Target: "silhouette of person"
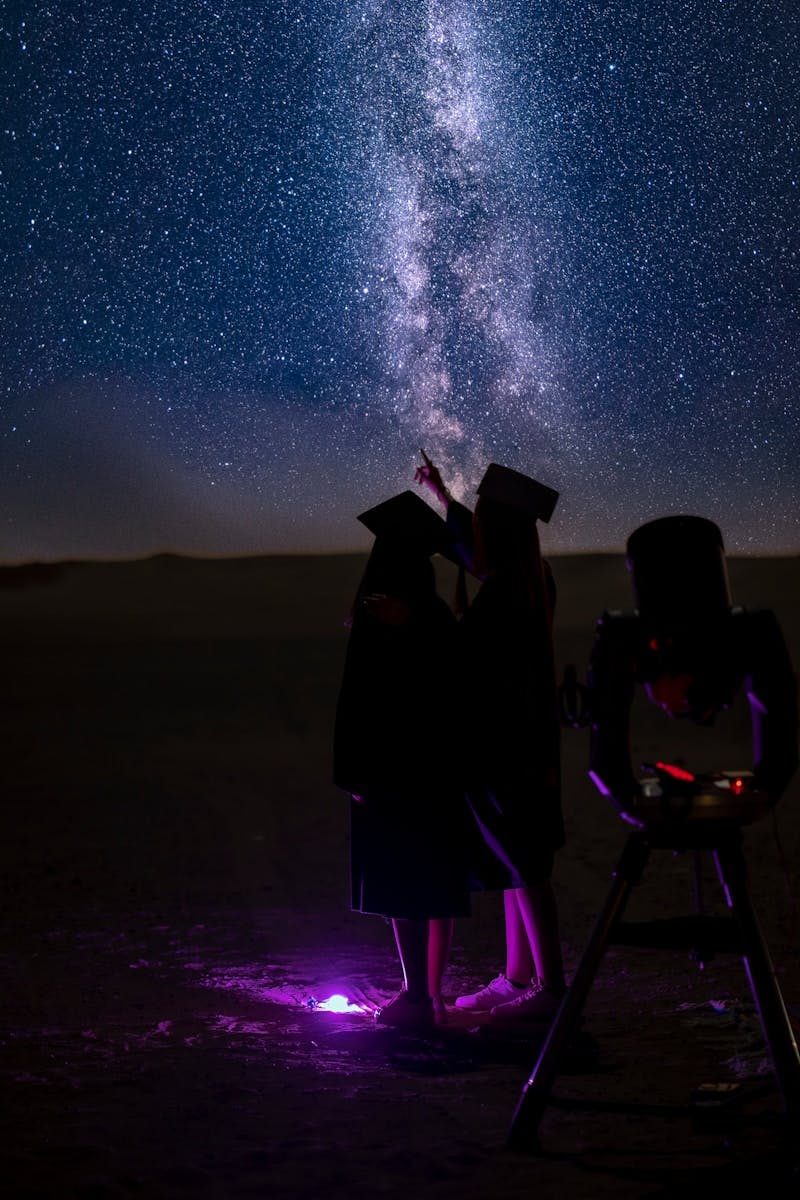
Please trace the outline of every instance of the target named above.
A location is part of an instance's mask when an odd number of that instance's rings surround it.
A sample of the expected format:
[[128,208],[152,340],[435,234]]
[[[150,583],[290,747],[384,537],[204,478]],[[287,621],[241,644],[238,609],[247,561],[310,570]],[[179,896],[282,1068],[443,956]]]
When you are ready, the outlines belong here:
[[390,1025],[423,1026],[446,1020],[441,988],[456,916],[470,915],[470,899],[463,842],[468,820],[463,789],[451,762],[458,715],[452,705],[432,706],[422,685],[430,677],[453,682],[457,666],[457,622],[448,605],[436,594],[431,555],[451,542],[445,522],[420,497],[407,490],[359,516],[376,539],[355,598],[343,676],[337,705],[334,744],[334,784],[351,794],[351,873],[353,910],[391,918],[403,973],[403,988],[378,1014],[379,1020]]
[[470,702],[465,708],[467,797],[479,838],[471,866],[474,889],[503,890],[506,940],[506,970],[477,992],[456,998],[457,1008],[490,1012],[490,1024],[514,1021],[549,1022],[557,1011],[565,986],[556,901],[551,882],[555,853],[564,843],[560,793],[560,727],[557,707],[552,628],[555,588],[551,572],[540,552],[537,517],[548,521],[559,495],[526,475],[491,463],[480,484],[474,515],[450,496],[436,467],[428,458],[416,473],[417,481],[430,487],[445,508],[461,564],[483,581],[460,622],[461,673]]

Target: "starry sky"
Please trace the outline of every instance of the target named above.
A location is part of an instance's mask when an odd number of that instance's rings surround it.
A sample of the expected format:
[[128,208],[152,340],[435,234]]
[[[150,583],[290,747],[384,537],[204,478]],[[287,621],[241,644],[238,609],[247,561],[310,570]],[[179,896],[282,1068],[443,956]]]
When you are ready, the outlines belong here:
[[549,553],[620,549],[637,524],[672,512],[696,512],[719,522],[731,553],[800,553],[800,257],[800,9],[795,0],[269,0],[41,0],[5,5],[0,30],[0,264],[0,560],[135,556],[165,549],[210,554],[360,550],[369,542],[355,515],[412,482],[422,446],[467,503],[490,460],[527,471],[562,494],[542,541]]

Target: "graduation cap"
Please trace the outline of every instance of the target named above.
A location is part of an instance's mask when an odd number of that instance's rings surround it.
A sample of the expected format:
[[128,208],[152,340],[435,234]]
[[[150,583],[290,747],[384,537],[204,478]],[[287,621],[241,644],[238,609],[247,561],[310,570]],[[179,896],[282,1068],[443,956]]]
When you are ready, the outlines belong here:
[[535,518],[548,523],[559,498],[558,492],[515,470],[495,463],[490,463],[476,491],[481,497],[503,503],[527,512]]
[[452,548],[453,538],[445,522],[428,504],[412,491],[406,490],[360,514],[357,519],[376,537],[389,537],[429,555],[437,552],[444,553]]

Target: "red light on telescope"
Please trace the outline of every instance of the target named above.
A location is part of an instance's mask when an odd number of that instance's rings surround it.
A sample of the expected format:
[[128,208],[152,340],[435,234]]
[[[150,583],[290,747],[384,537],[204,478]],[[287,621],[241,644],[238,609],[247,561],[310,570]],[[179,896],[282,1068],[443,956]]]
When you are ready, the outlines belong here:
[[682,768],[675,765],[662,762],[657,762],[656,767],[677,780],[691,782],[695,782],[695,776],[690,772]]
[[733,794],[740,795],[745,791],[745,782],[741,777],[737,777],[731,780],[730,789]]
[[650,650],[655,651],[659,650],[659,644],[657,638],[654,637],[650,639],[648,644]]

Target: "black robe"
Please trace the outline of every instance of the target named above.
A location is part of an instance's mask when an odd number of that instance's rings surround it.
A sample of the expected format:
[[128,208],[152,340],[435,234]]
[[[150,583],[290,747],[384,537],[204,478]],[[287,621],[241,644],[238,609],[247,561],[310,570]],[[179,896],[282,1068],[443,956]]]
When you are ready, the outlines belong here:
[[[546,615],[532,604],[524,576],[507,570],[487,577],[459,623],[461,668],[467,694],[464,721],[464,768],[466,789],[479,836],[474,843],[471,867],[474,888],[514,888],[550,877],[554,853],[565,841],[560,795],[560,725],[558,716],[552,640]],[[465,565],[472,567],[471,514],[461,505],[451,504],[447,521],[457,533]],[[556,598],[552,574],[546,565],[545,572],[552,607]]]
[[459,691],[455,677],[457,624],[448,606],[435,595],[404,622],[395,624],[360,607],[353,620],[337,707],[334,743],[334,783],[345,791],[363,798],[351,806],[351,872],[353,909],[411,919],[467,915],[469,908],[464,841],[467,827],[467,813],[460,776],[456,738]]

